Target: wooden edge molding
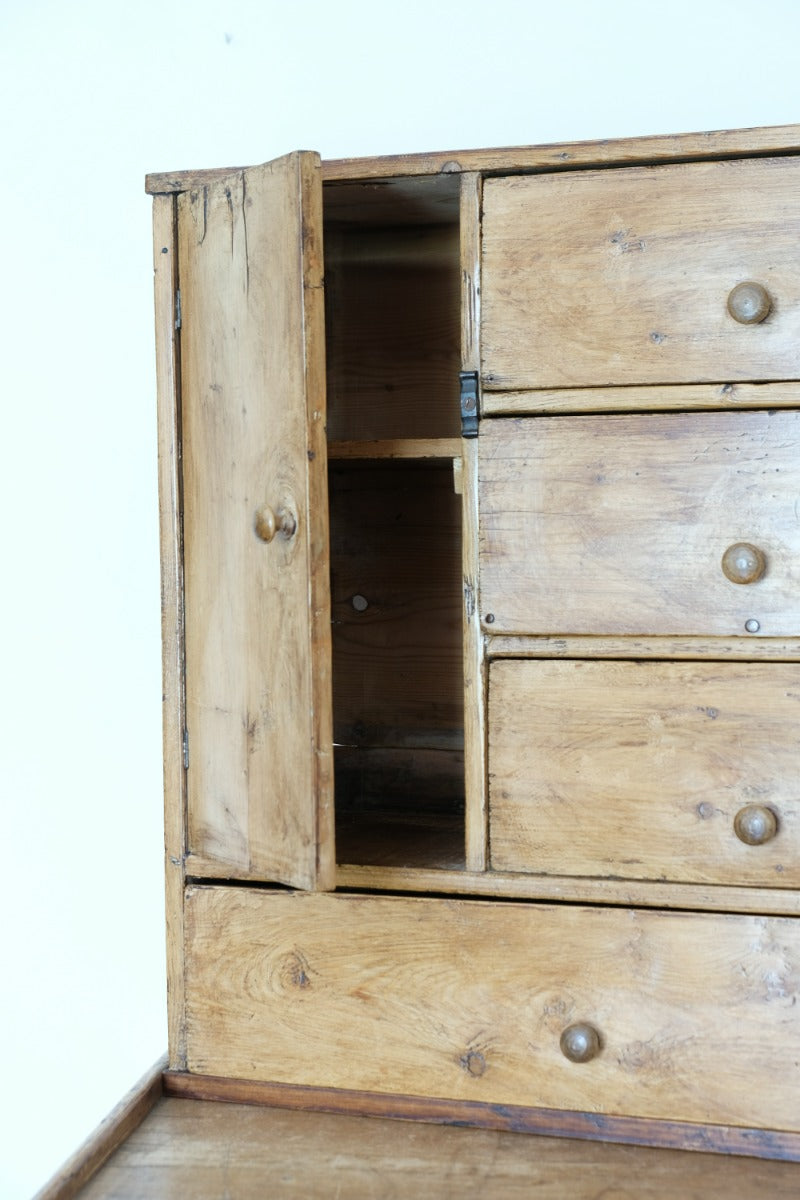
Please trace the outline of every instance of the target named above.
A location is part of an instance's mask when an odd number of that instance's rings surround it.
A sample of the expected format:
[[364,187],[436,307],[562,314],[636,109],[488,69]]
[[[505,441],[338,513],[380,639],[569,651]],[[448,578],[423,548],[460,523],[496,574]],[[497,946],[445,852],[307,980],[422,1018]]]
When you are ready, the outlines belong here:
[[[323,181],[349,181],[471,171],[496,172],[548,170],[593,166],[627,165],[800,152],[800,125],[789,125],[760,128],[649,136],[624,139],[590,140],[559,144],[354,158],[322,161]],[[149,195],[181,192],[204,186],[245,167],[150,173],[145,178],[145,190]]]
[[800,1163],[800,1134],[716,1125],[707,1125],[549,1109],[335,1089],[225,1078],[166,1071],[163,1078],[164,1096],[219,1101],[349,1115],[410,1120],[436,1124],[459,1125],[510,1132],[751,1157]]
[[72,1200],[108,1159],[141,1123],[162,1096],[162,1079],[168,1060],[166,1054],[144,1075],[103,1120],[97,1128],[43,1188],[34,1196],[33,1200]]

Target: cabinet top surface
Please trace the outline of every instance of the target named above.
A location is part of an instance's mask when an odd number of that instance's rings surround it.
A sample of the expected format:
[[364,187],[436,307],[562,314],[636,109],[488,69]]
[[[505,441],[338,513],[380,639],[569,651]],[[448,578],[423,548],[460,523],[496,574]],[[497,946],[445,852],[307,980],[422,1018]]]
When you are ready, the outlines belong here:
[[[592,166],[615,166],[800,152],[800,124],[770,127],[617,139],[592,140],[541,145],[328,160],[322,162],[323,181],[351,181],[403,176],[431,175],[477,171],[492,173],[570,169]],[[166,194],[185,191],[247,168],[239,167],[154,173],[146,176],[145,189],[149,194]]]

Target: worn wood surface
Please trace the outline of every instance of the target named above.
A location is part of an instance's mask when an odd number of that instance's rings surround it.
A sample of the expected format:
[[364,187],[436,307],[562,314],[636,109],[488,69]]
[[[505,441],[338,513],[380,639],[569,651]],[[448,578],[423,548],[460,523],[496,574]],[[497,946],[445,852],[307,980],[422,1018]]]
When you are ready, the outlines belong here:
[[328,457],[330,462],[346,459],[362,459],[366,460],[389,459],[405,459],[458,458],[461,453],[461,440],[457,438],[404,438],[386,439],[331,441],[328,446]]
[[505,392],[483,391],[482,408],[484,414],[493,416],[555,413],[719,410],[741,410],[761,408],[800,408],[800,384],[793,382],[767,383],[736,382],[717,384],[684,384],[653,387],[629,386],[543,389]]
[[184,860],[186,849],[186,779],[184,765],[185,696],[184,691],[184,607],[181,512],[181,426],[180,347],[176,321],[177,292],[179,283],[176,229],[176,200],[172,197],[154,197],[153,220],[154,288],[155,310],[161,576],[162,710],[165,841],[165,899],[168,995],[169,1062],[175,1069],[185,1066],[183,983],[183,939]]
[[[493,663],[490,673],[489,731],[490,836],[492,865],[500,870],[790,887],[800,885],[800,811],[796,783],[800,768],[797,731],[800,720],[800,666],[781,664],[506,661]],[[746,845],[734,833],[735,814],[750,805],[766,806],[778,819],[778,834],[761,846]]]
[[[481,613],[489,633],[710,635],[748,638],[756,654],[758,639],[744,631],[747,620],[757,619],[761,636],[794,637],[800,632],[800,532],[796,511],[800,482],[800,416],[793,412],[747,412],[513,419],[482,422],[480,438]],[[725,548],[739,541],[754,542],[766,552],[769,567],[764,578],[748,586],[729,582],[720,566]]]
[[797,1195],[799,1167],[794,1164],[542,1137],[528,1137],[506,1131],[462,1128],[194,1100],[166,1098],[81,1194],[83,1200],[218,1200],[222,1196],[260,1200],[267,1194],[284,1198],[346,1197],[350,1200],[390,1200],[414,1194],[445,1200],[479,1197],[483,1200],[527,1200],[533,1194],[544,1200],[653,1200],[748,1200],[757,1195],[779,1200]]
[[461,633],[461,502],[454,492],[451,460],[417,462],[330,464],[331,585],[333,629],[333,690],[335,742],[342,745],[459,748],[463,745],[463,699]]
[[[564,169],[596,165],[625,165],[642,163],[699,160],[769,154],[796,153],[800,151],[800,125],[786,125],[769,127],[662,135],[622,139],[611,139],[493,149],[479,149],[334,160],[327,160],[322,164],[325,181],[378,179],[389,177],[448,174],[461,171],[479,171],[493,173]],[[145,190],[152,194],[186,191],[213,181],[237,168],[156,172],[146,176]]]
[[[312,155],[296,155],[182,195],[179,202],[183,432],[189,819],[189,848],[227,865],[247,866],[262,877],[305,887],[332,885],[333,855],[329,584],[326,474],[322,228],[318,159]],[[296,521],[296,533],[266,543],[256,535],[256,513],[264,506],[289,509]]]
[[[573,635],[558,637],[544,635],[524,636],[494,636],[488,639],[488,652],[491,658],[578,658],[712,660],[751,660],[756,656],[750,639],[731,637],[614,637]],[[800,639],[759,637],[757,648],[758,660],[792,662],[800,662]]]
[[[482,364],[484,388],[511,389],[746,380],[796,379],[800,373],[800,207],[797,203],[800,161],[791,159],[727,162],[487,180],[484,185],[482,281]],[[727,312],[727,297],[735,286],[749,279],[766,286],[773,299],[772,313],[761,324],[744,326]]]
[[414,438],[457,437],[460,433],[458,390],[459,334],[459,249],[457,225],[425,228],[372,229],[335,229],[327,239],[325,281],[328,369],[328,436],[333,441]]
[[[362,896],[266,893],[248,889],[197,887],[187,893],[187,1000],[189,1069],[197,1073],[374,1091],[798,1131],[795,1079],[785,1068],[800,1052],[800,1024],[795,1001],[800,979],[800,924],[787,919],[755,917]],[[560,1052],[559,1037],[576,1020],[591,1021],[600,1032],[603,1050],[591,1063],[573,1064]]]
[[84,1196],[83,1188],[109,1158],[131,1136],[162,1098],[162,1074],[167,1064],[166,1057],[154,1065],[108,1115],[86,1141],[43,1188],[35,1195],[34,1200],[70,1200],[79,1195]]

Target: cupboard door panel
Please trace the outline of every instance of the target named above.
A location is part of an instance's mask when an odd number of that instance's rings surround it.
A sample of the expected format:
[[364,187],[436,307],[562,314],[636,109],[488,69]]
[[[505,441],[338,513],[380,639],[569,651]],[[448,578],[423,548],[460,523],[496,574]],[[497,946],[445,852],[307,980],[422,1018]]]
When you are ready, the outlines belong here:
[[[800,527],[797,498],[800,493],[800,413],[765,412],[503,419],[482,421],[479,437],[479,509],[482,615],[487,633],[739,636],[752,641],[755,653],[759,636],[790,637],[800,634]],[[724,567],[727,550],[753,545],[765,557],[737,582],[738,558]]]
[[[800,164],[795,158],[685,164],[488,179],[484,185],[482,279],[482,364],[484,388],[497,390],[716,381],[797,379],[800,375]],[[765,290],[769,309],[762,318],[752,296],[734,291],[746,282]]]
[[[795,1000],[800,981],[800,924],[792,919],[415,898],[267,893],[256,889],[196,888],[186,893],[188,1068],[195,1073],[316,1086],[800,1131],[795,1074],[800,1048],[800,1014]],[[599,1049],[592,1061],[572,1062],[562,1048],[562,1036],[584,1022],[599,1032]]]
[[491,862],[494,869],[559,875],[783,887],[800,885],[800,805],[797,782],[800,771],[800,665],[775,663],[541,662],[511,660],[493,663],[490,672],[489,770]]
[[264,878],[303,887],[333,887],[332,764],[328,534],[326,479],[323,276],[320,169],[317,155],[301,153],[219,179],[181,195],[178,201],[180,283],[186,626],[186,698],[188,737],[188,850],[225,866],[244,868]]

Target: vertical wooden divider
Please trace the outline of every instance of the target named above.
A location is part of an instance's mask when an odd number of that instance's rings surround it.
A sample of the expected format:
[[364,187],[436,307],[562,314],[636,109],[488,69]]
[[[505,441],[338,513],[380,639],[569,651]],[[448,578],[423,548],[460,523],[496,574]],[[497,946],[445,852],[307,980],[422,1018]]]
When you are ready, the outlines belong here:
[[[478,527],[477,523],[478,467],[478,439],[462,439],[463,569],[464,714],[466,825],[466,870],[485,871],[487,864],[488,819],[486,797],[486,760],[485,721],[486,687],[484,652],[478,597]],[[480,235],[482,180],[480,173],[470,172],[462,175],[460,204],[461,328],[461,370],[480,371]]]

